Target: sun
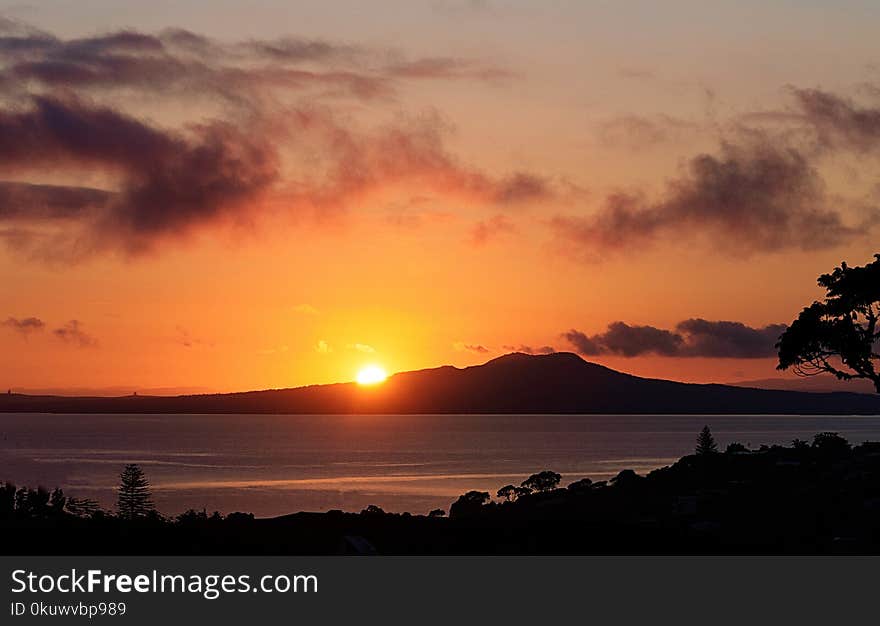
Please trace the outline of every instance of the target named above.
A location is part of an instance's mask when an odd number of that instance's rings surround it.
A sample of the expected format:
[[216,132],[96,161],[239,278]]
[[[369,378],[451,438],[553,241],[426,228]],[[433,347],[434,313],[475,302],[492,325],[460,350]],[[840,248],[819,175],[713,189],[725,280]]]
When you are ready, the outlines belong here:
[[358,384],[365,385],[374,385],[385,381],[387,377],[386,371],[381,367],[377,365],[369,365],[362,368],[358,373],[356,379]]

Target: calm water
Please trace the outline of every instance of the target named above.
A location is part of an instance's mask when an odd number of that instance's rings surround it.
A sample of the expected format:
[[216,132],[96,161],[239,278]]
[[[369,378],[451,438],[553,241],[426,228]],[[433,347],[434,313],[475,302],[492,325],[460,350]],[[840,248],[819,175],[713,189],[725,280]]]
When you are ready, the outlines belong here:
[[374,503],[388,510],[422,512],[438,507],[446,508],[458,495],[472,488],[494,492],[501,485],[520,482],[532,472],[550,468],[563,474],[563,484],[582,477],[605,479],[628,467],[642,474],[692,451],[697,432],[708,423],[721,447],[734,440],[753,446],[787,442],[796,437],[807,439],[818,431],[835,430],[854,443],[880,439],[880,417],[715,416],[413,416],[119,415],[70,415],[0,414],[0,479],[27,485],[62,486],[69,495],[94,498],[109,508],[114,504],[114,488],[124,463],[140,463],[153,485],[158,508],[165,514],[176,514],[188,508],[251,511],[262,517],[304,510],[357,510]]

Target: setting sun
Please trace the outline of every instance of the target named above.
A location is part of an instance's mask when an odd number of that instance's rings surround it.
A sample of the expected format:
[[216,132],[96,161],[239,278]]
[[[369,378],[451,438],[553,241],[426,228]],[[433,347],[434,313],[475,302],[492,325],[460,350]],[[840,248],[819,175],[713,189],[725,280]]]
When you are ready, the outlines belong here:
[[386,380],[387,376],[386,372],[382,367],[375,365],[368,365],[359,371],[356,378],[357,382],[362,385],[372,385],[380,383]]

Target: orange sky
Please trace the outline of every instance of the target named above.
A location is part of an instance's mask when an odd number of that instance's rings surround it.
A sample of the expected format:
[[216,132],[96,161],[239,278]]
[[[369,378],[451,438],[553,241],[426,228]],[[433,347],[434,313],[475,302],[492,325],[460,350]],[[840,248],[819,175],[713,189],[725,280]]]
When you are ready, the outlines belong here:
[[[769,351],[734,357],[706,356],[700,338],[675,328],[682,320],[736,321],[749,333],[794,319],[801,307],[821,296],[814,279],[843,260],[859,265],[871,259],[880,169],[880,58],[871,25],[880,17],[871,3],[731,3],[724,7],[682,2],[654,4],[559,3],[540,11],[529,3],[478,2],[393,3],[360,16],[358,4],[258,3],[245,15],[231,3],[180,2],[164,13],[104,1],[30,10],[0,2],[4,41],[30,42],[26,54],[0,44],[5,73],[0,131],[0,369],[0,385],[15,388],[198,388],[221,390],[279,387],[352,379],[363,364],[378,363],[390,371],[479,363],[517,347],[577,349],[563,334],[575,329],[602,345],[586,358],[637,374],[696,381],[730,381],[775,376]],[[683,347],[670,357],[648,343],[626,357],[603,332],[617,321],[681,335]],[[17,139],[25,126],[37,139]]]

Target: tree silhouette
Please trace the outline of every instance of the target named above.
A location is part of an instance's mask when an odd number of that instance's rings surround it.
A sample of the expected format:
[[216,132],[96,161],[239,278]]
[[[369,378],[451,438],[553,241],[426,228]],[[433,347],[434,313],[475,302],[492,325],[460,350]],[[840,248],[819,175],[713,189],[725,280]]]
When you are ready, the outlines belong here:
[[495,495],[499,498],[503,498],[507,501],[511,501],[515,500],[516,496],[516,488],[513,484],[509,484],[500,488]]
[[49,506],[50,510],[53,515],[61,515],[64,511],[67,500],[66,496],[64,494],[62,489],[56,488],[51,493],[49,501]]
[[592,480],[588,478],[583,478],[581,479],[570,483],[567,487],[568,490],[579,493],[588,492],[592,489]]
[[732,454],[743,453],[748,452],[748,448],[741,443],[737,442],[732,442],[727,445],[725,452],[727,454]]
[[844,262],[832,272],[818,277],[818,284],[826,290],[826,300],[807,306],[785,331],[776,345],[779,359],[777,370],[791,369],[800,376],[811,376],[825,372],[832,374],[841,380],[864,379],[871,380],[880,394],[880,377],[874,367],[880,358],[875,346],[880,337],[877,325],[880,318],[880,254],[876,254],[874,261],[863,267],[850,267]]
[[129,520],[148,516],[155,512],[149,483],[140,467],[134,463],[125,466],[120,478],[120,485],[118,491],[118,502],[117,506],[119,517]]
[[457,501],[450,506],[450,517],[454,518],[458,518],[475,515],[480,512],[482,508],[491,498],[489,493],[473,490],[460,496]]
[[619,488],[627,488],[638,484],[642,481],[642,477],[637,474],[633,469],[624,469],[618,473],[615,477],[611,478],[609,482]]
[[704,426],[697,438],[697,445],[694,452],[698,455],[703,455],[718,453],[718,447],[714,439],[708,426]]
[[822,454],[833,456],[845,456],[850,450],[850,443],[836,432],[821,432],[813,436],[812,448]]
[[440,518],[445,516],[446,514],[445,510],[441,509],[437,508],[439,509],[434,509],[429,512],[428,517],[433,518]]
[[99,505],[95,500],[88,499],[68,498],[65,504],[65,510],[71,514],[78,517],[89,518],[95,516],[101,510]]
[[361,511],[361,515],[384,515],[385,511],[377,505],[371,504],[365,508]]
[[9,482],[0,484],[0,519],[12,517],[15,509],[15,498],[17,489],[15,485]]
[[528,495],[532,493],[532,489],[525,487],[519,487],[512,485],[506,485],[498,490],[496,494],[497,498],[504,498],[506,501],[511,502]]
[[549,491],[557,487],[561,479],[561,475],[555,472],[548,470],[543,471],[532,475],[521,483],[521,487],[537,492]]

